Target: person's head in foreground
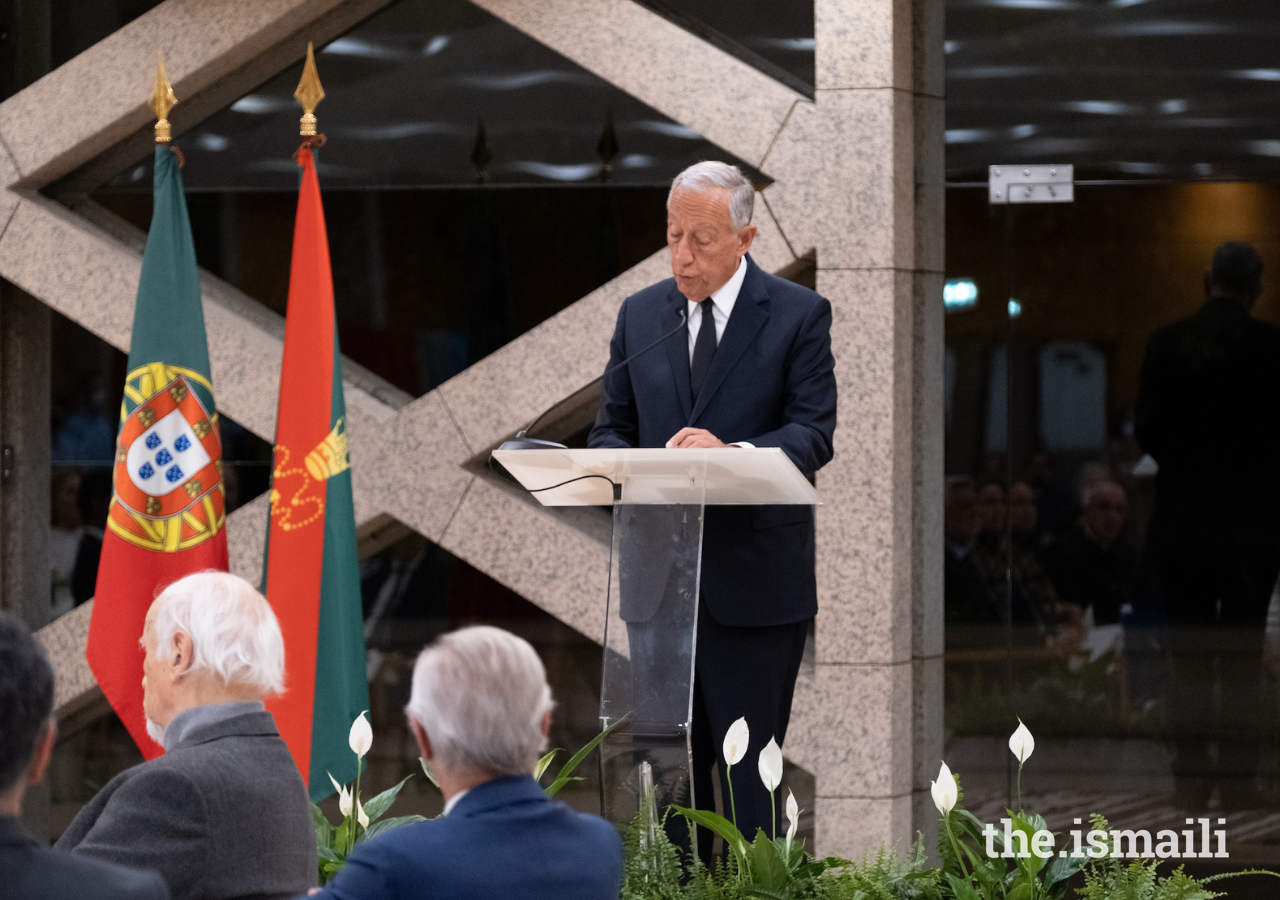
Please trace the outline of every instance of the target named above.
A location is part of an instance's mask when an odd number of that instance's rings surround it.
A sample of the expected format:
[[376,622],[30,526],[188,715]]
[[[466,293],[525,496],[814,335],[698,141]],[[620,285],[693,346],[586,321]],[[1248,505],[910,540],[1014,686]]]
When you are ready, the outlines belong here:
[[755,188],[736,166],[716,161],[704,161],[687,168],[673,180],[667,203],[668,215],[667,239],[671,255],[672,270],[679,291],[690,301],[701,302],[727,283],[752,245],[757,229],[751,222]]
[[25,788],[40,782],[51,757],[56,737],[56,726],[51,716],[54,685],[53,671],[43,649],[22,624],[9,614],[0,612],[0,815],[20,816]]
[[1246,308],[1251,310],[1261,293],[1262,283],[1263,261],[1257,250],[1250,243],[1234,241],[1221,244],[1215,251],[1209,272],[1205,276],[1206,296],[1210,298],[1225,298],[1234,300]]
[[0,868],[5,878],[0,897],[20,897],[26,900],[79,900],[85,896],[109,900],[167,900],[169,895],[162,880],[155,873],[136,872],[100,862],[77,859],[52,851],[23,832],[18,822],[26,788],[40,782],[51,758],[57,731],[52,715],[55,676],[44,650],[19,620],[9,614],[0,611]]
[[140,641],[145,653],[143,668],[144,706],[148,732],[159,744],[166,745],[166,729],[177,715],[194,707],[237,701],[261,701],[264,696],[284,690],[284,644],[278,621],[264,597],[246,581],[229,573],[209,571],[190,575],[170,584],[156,599],[148,612]]
[[204,571],[174,581],[157,596],[148,611],[140,641],[145,654],[142,669],[147,730],[166,752],[117,775],[80,811],[58,841],[57,848],[162,874],[175,900],[227,900],[244,897],[285,898],[302,894],[317,881],[317,852],[308,794],[295,760],[261,699],[283,689],[285,657],[281,629],[266,599],[244,579],[224,572]]
[[447,634],[422,651],[414,668],[411,697],[405,711],[422,755],[439,780],[448,801],[455,793],[496,777],[530,775],[545,747],[551,719],[552,699],[542,662],[530,644],[509,632],[489,626],[474,626]]
[[546,744],[553,701],[542,661],[527,641],[495,627],[473,626],[444,635],[420,654],[414,670],[411,697],[405,711],[422,755],[439,782],[446,801],[444,817],[391,831],[357,848],[345,868],[319,895],[347,900],[382,900],[386,898],[431,898],[435,900],[488,897],[516,897],[531,900],[616,900],[621,881],[622,845],[616,829],[604,821],[549,800],[531,774]]

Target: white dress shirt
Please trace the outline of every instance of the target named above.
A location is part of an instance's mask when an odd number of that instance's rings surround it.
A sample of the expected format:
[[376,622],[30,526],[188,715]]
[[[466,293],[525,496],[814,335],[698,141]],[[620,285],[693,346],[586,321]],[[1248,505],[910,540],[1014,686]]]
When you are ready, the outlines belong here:
[[[710,297],[713,303],[713,319],[716,331],[716,342],[718,346],[741,289],[746,273],[747,265],[745,256],[740,259],[738,267],[728,281]],[[688,310],[687,320],[689,337],[688,344],[691,366],[697,337],[702,323],[702,316],[698,302],[687,300]]]
[[[744,281],[747,267],[745,254],[734,273],[727,282],[709,297],[713,302],[712,315],[715,328],[717,347],[721,340]],[[688,346],[691,366],[697,337],[702,323],[702,314],[698,303],[687,299],[688,309],[687,326],[689,334]],[[754,448],[753,444],[742,440],[729,445],[747,448]]]
[[441,816],[448,816],[452,810],[457,804],[469,791],[469,789],[463,789],[454,794],[445,804]]

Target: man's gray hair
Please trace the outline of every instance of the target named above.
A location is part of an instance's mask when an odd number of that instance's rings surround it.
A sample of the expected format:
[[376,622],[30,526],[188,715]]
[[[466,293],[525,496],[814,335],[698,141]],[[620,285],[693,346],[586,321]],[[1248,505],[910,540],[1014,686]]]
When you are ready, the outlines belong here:
[[470,626],[442,636],[419,655],[413,674],[411,696],[405,711],[421,724],[442,764],[453,770],[488,772],[497,775],[529,774],[533,769],[547,742],[542,732],[542,720],[553,704],[542,661],[528,641],[492,626]]
[[173,638],[176,632],[187,633],[193,644],[192,672],[206,672],[217,676],[228,684],[245,684],[255,686],[264,694],[279,693],[284,689],[284,643],[278,620],[265,598],[244,579],[226,572],[204,571],[189,575],[169,585],[156,599],[153,626],[157,642],[156,657],[161,660],[169,660],[174,653]]
[[730,192],[729,209],[732,227],[738,231],[750,224],[752,218],[755,192],[754,187],[737,166],[717,161],[703,161],[690,166],[676,176],[672,183],[667,202],[669,208],[672,197],[678,189],[698,192],[713,189],[725,189]]

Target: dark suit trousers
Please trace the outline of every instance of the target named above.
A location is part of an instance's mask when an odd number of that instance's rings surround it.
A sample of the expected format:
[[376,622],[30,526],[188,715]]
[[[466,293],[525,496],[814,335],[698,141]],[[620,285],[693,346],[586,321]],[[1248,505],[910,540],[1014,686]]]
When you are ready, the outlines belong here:
[[[750,842],[760,827],[772,838],[775,824],[770,822],[770,797],[759,778],[758,756],[772,736],[782,746],[789,720],[795,684],[803,656],[807,632],[812,620],[762,627],[734,627],[720,624],[701,603],[699,609],[692,732],[693,781],[697,808],[715,810],[712,768],[718,766],[723,803],[722,815],[732,819],[722,744],[731,723],[745,716],[750,730],[750,744],[744,759],[732,768],[734,802],[738,827]],[[708,829],[699,829],[699,854],[705,862],[710,859],[714,836]],[[783,816],[785,795],[775,801],[778,818]]]

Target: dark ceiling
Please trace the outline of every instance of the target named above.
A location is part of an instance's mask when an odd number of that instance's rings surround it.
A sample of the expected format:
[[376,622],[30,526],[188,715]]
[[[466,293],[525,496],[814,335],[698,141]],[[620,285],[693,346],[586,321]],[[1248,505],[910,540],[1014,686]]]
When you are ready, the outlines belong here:
[[[991,163],[1074,163],[1078,179],[1274,180],[1280,173],[1280,0],[948,0],[946,27],[946,169],[950,182],[983,181]],[[601,137],[611,119],[617,143],[608,177],[617,184],[661,184],[697,158],[731,158],[701,138],[464,0],[401,0],[325,47],[318,60],[328,96],[318,113],[330,141],[321,156],[326,185],[334,188],[463,186],[477,183],[476,160],[486,157],[487,184],[592,183],[602,180]],[[291,96],[302,66],[298,64],[182,137],[188,186],[195,190],[290,188],[298,112]],[[812,95],[814,49],[813,0],[636,0],[800,91]],[[150,181],[145,163],[113,178],[111,189],[143,187]],[[123,22],[149,3],[134,0],[117,18]],[[479,121],[485,124],[485,148],[476,155]]]

